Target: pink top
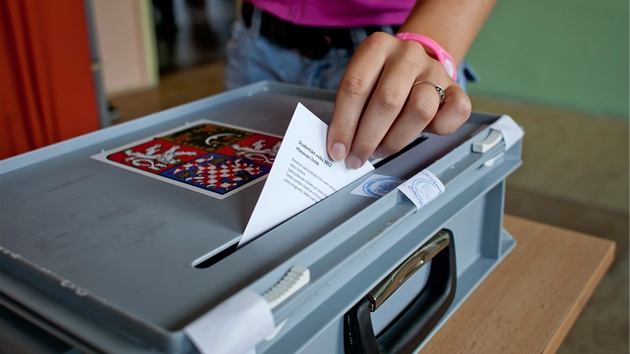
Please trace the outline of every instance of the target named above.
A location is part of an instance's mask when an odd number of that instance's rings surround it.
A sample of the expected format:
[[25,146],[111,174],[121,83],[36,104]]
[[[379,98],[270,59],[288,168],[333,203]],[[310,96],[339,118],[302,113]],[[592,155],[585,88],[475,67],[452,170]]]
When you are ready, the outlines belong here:
[[245,0],[250,2],[255,6],[286,21],[301,25],[323,27],[356,27],[376,25],[401,25],[405,20],[416,2],[416,0],[288,0]]

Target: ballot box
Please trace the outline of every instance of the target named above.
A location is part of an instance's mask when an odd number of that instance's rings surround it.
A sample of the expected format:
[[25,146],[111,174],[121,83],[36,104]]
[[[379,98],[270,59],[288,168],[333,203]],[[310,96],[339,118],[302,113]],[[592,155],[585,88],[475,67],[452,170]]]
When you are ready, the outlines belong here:
[[[193,353],[199,352],[322,353],[393,351],[408,352],[419,348],[516,244],[502,226],[505,178],[520,165],[521,133],[511,117],[476,113],[453,134],[442,136],[423,134],[399,154],[373,163],[376,169],[276,226],[242,247],[237,246],[273,165],[273,159],[298,102],[326,122],[330,121],[335,93],[264,81],[82,136],[0,162],[0,342],[10,352],[85,352],[130,353],[134,352]],[[422,202],[419,208],[400,188],[412,180],[416,188]]]

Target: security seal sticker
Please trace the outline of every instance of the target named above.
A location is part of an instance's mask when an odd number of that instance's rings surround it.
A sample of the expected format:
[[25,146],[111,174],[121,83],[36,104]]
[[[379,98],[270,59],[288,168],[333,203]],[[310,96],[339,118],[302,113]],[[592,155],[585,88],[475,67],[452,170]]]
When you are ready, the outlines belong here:
[[352,194],[362,196],[376,198],[380,198],[396,188],[405,181],[395,177],[376,174],[372,174],[369,178],[351,192]]
[[445,191],[445,187],[439,179],[431,172],[427,170],[423,170],[402,184],[397,188],[413,202],[417,210],[425,206]]
[[524,137],[524,133],[523,129],[508,115],[503,115],[496,121],[490,125],[490,128],[501,132],[505,143],[505,150],[508,150],[517,142]]
[[187,337],[192,341],[199,352],[208,354],[256,353],[254,347],[275,331],[275,322],[271,308],[265,298],[249,288],[245,288],[224,301],[205,314],[186,326],[183,330]]

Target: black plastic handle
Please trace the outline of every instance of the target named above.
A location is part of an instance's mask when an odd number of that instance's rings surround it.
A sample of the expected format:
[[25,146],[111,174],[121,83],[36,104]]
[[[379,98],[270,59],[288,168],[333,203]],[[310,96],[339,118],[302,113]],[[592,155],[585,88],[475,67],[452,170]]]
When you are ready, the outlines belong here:
[[382,332],[377,338],[374,333],[370,314],[374,302],[367,296],[362,299],[344,315],[344,341],[345,353],[350,354],[393,353],[408,353],[416,349],[440,320],[452,302],[455,294],[457,273],[456,272],[454,239],[450,230],[443,229],[435,237],[446,232],[449,239],[448,246],[436,254],[432,259],[432,264],[427,283],[419,294]]

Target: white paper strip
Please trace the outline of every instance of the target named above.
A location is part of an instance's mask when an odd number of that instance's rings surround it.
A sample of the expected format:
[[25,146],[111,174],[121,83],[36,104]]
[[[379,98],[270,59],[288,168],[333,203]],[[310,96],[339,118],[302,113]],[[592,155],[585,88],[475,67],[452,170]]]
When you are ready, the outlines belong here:
[[445,191],[445,187],[439,179],[434,174],[427,170],[423,170],[398,187],[414,204],[417,210],[425,206]]
[[524,136],[524,131],[511,117],[507,115],[503,115],[496,121],[490,125],[490,128],[501,132],[505,143],[505,150],[508,150]]
[[213,309],[183,329],[184,331],[200,352],[206,354],[212,353],[220,354],[255,353],[255,346],[274,331],[275,326],[272,312],[266,300],[260,294],[248,289],[244,289],[223,302]]

